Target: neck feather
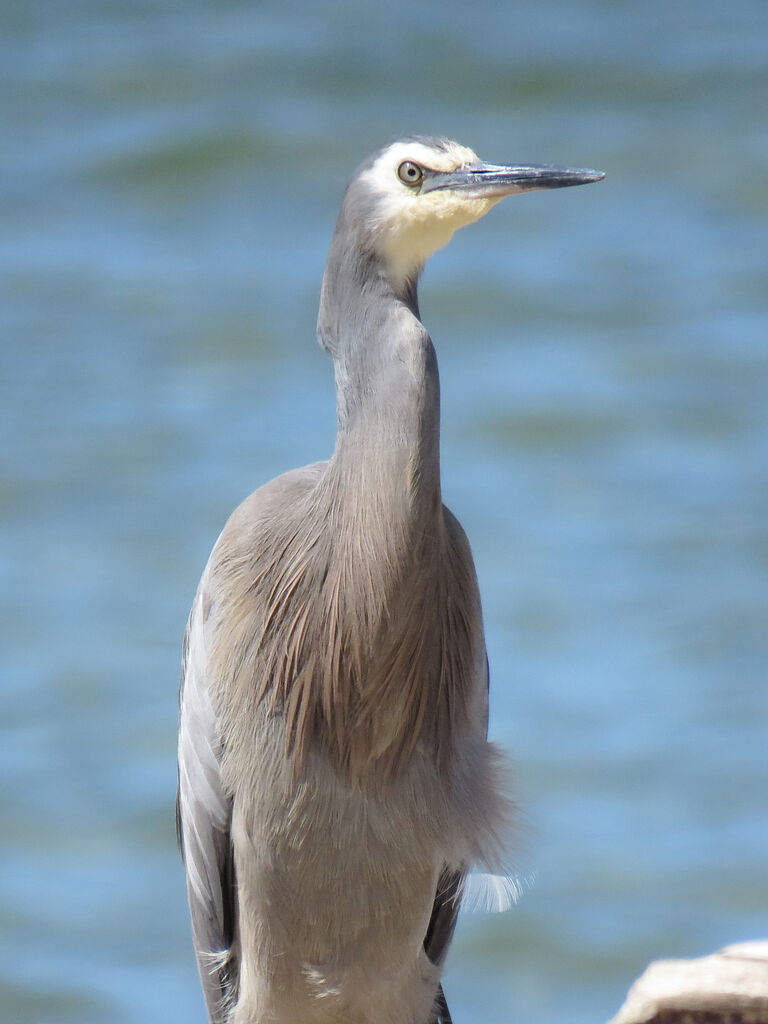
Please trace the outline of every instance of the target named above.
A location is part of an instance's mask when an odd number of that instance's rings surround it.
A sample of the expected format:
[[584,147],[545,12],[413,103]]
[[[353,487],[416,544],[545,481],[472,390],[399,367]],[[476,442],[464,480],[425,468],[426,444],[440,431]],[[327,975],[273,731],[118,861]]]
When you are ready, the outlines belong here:
[[399,296],[371,258],[359,254],[345,267],[349,254],[332,252],[320,306],[319,335],[334,357],[338,406],[338,440],[327,470],[307,499],[311,507],[298,509],[286,569],[272,585],[264,632],[273,633],[274,662],[264,677],[273,681],[272,704],[286,715],[288,742],[299,768],[311,744],[318,739],[351,777],[393,777],[422,743],[440,757],[449,757],[455,724],[464,707],[463,690],[478,654],[468,643],[465,663],[448,657],[450,631],[469,632],[477,612],[473,587],[450,579],[457,566],[453,541],[446,529],[439,479],[439,381],[434,347],[418,317],[415,281]]

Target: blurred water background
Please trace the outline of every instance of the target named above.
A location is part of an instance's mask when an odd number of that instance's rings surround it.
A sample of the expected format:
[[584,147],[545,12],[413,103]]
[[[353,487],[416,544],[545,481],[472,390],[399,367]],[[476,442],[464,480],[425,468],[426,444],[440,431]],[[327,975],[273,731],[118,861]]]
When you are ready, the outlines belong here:
[[702,954],[727,942],[768,935],[768,688],[768,10],[763,0],[678,2],[393,0],[387,4],[144,0],[7,0],[0,8],[0,109],[4,126],[0,167],[1,683],[0,1020],[16,1024],[204,1021],[173,829],[177,681],[182,631],[201,567],[231,508],[277,472],[329,455],[336,425],[331,365],[314,341],[316,306],[327,245],[346,176],[371,149],[404,132],[454,136],[490,160],[529,160],[601,167],[608,176],[599,186],[511,198],[431,261],[421,288],[423,317],[436,343],[442,372],[444,495],[472,539],[484,600],[492,675],[492,735],[513,754],[527,827],[518,862],[530,884],[512,913],[462,919],[445,984],[457,1023],[597,1024],[615,1012],[630,981],[652,957]]

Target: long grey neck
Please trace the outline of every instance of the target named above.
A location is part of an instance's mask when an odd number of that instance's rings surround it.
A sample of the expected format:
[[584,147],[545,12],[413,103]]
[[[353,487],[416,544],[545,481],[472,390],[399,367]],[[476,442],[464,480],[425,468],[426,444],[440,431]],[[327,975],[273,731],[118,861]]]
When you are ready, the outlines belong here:
[[343,486],[338,497],[379,518],[397,518],[403,528],[430,529],[441,514],[439,455],[439,377],[434,347],[419,318],[415,278],[395,287],[375,255],[354,237],[349,245],[349,232],[336,230],[326,269],[318,325],[319,338],[334,357],[337,396],[338,424],[336,447],[328,472]]
[[451,573],[450,542],[442,511],[439,468],[439,382],[434,348],[418,317],[415,281],[396,288],[369,248],[354,243],[354,234],[344,229],[343,211],[326,268],[318,325],[319,340],[333,354],[338,398],[338,430],[335,450],[324,474],[309,494],[313,515],[300,514],[297,547],[274,620],[286,630],[277,677],[285,666],[300,666],[301,686],[284,675],[281,691],[288,716],[288,732],[302,751],[316,738],[349,776],[382,786],[407,764],[418,744],[442,758],[452,755],[454,729],[465,705],[459,685],[474,676],[464,663],[455,666],[445,658],[447,628],[465,628],[471,612],[451,599],[457,588],[445,585],[444,566]]

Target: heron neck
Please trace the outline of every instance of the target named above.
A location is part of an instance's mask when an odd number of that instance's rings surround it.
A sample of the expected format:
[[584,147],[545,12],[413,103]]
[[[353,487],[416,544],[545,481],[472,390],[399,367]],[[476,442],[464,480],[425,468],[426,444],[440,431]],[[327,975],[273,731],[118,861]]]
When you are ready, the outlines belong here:
[[321,341],[334,357],[338,408],[338,430],[335,450],[326,470],[311,493],[313,533],[302,558],[308,591],[297,590],[297,576],[291,576],[291,593],[297,594],[297,611],[289,604],[285,616],[292,638],[282,664],[311,666],[311,683],[300,689],[291,683],[292,729],[307,750],[317,720],[326,724],[318,735],[339,765],[354,778],[388,780],[407,763],[419,743],[441,756],[452,751],[453,713],[463,705],[461,699],[441,699],[460,677],[444,659],[446,623],[464,620],[447,606],[444,567],[450,564],[450,545],[441,502],[439,464],[439,380],[434,348],[418,316],[415,287],[398,295],[382,273],[368,272],[361,281],[362,260],[351,260],[343,274],[333,251],[323,288],[319,325]]
[[349,493],[359,502],[366,501],[412,520],[436,518],[441,508],[439,453],[439,378],[435,350],[418,316],[415,285],[408,296],[397,297],[386,281],[380,280],[376,294],[363,293],[347,327],[340,332],[334,357],[337,395],[338,425],[336,447],[331,464],[332,471],[344,475]]

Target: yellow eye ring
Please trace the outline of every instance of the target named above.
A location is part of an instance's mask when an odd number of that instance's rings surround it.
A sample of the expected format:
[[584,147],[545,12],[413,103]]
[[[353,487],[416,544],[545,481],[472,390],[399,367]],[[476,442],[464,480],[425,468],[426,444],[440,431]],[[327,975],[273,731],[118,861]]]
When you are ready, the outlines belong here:
[[422,168],[414,162],[406,160],[400,164],[397,170],[397,174],[400,180],[405,184],[411,187],[416,187],[420,185],[424,178],[424,172]]

